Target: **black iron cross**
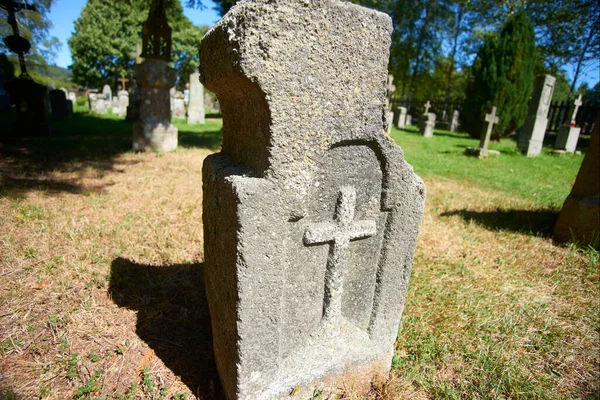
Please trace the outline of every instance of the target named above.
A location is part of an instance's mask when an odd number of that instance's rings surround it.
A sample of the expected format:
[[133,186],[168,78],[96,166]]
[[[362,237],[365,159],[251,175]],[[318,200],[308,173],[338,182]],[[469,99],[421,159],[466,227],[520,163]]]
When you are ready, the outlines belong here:
[[4,38],[4,42],[9,49],[18,55],[21,69],[21,77],[29,77],[26,68],[24,56],[30,50],[31,46],[30,42],[26,39],[20,36],[19,28],[16,17],[16,12],[23,10],[37,11],[36,6],[25,3],[17,2],[13,0],[0,0],[0,8],[7,10],[8,15],[7,19],[13,30],[13,34]]

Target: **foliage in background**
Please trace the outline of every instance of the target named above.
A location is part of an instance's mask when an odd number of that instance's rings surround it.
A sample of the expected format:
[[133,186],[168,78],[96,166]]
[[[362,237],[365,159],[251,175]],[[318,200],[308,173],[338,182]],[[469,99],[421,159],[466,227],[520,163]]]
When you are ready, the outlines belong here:
[[[58,39],[49,35],[49,31],[52,25],[47,15],[49,12],[54,0],[30,0],[26,2],[35,6],[38,12],[23,10],[16,13],[20,35],[30,41],[32,46],[30,51],[26,56],[26,62],[28,69],[37,70],[43,73],[54,60],[58,51],[60,50],[61,45]],[[4,9],[0,9],[0,39],[13,34],[12,28],[7,21],[7,13]],[[0,43],[0,53],[4,53],[16,67],[15,71],[17,76],[21,73],[18,63],[17,56],[8,49],[2,40]]]
[[[144,0],[132,0],[128,2],[114,2],[110,0],[89,0],[75,24],[75,31],[68,42],[74,62],[72,67],[74,81],[87,87],[100,87],[107,83],[116,88],[118,77],[123,74],[131,79],[133,69],[141,47],[141,38],[142,24],[148,17],[148,2]],[[172,31],[173,44],[172,49],[173,65],[180,77],[186,77],[198,68],[198,46],[202,36],[209,28],[194,26],[184,14],[181,4],[173,0],[167,10],[167,18]]]
[[491,110],[492,106],[496,106],[498,110],[499,123],[495,126],[493,135],[494,139],[506,136],[514,132],[524,122],[527,112],[528,100],[532,92],[536,54],[533,27],[525,11],[520,10],[509,19],[498,36],[490,34],[487,38],[476,59],[472,68],[472,78],[467,88],[467,95],[461,115],[465,129],[472,137],[479,138],[481,134],[483,123],[483,116]]

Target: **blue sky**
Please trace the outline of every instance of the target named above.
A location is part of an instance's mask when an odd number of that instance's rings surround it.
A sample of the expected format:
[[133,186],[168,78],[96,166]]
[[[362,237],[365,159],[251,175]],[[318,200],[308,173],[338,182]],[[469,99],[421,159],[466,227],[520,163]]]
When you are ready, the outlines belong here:
[[[61,50],[58,54],[56,60],[56,65],[66,68],[72,63],[71,55],[67,42],[74,30],[74,22],[79,16],[83,8],[88,0],[55,0],[50,13],[49,18],[54,27],[50,30],[50,35],[58,38],[62,44]],[[205,25],[211,26],[219,20],[219,16],[214,9],[214,3],[210,0],[203,0],[203,4],[207,6],[204,10],[184,8],[184,13],[196,26]]]

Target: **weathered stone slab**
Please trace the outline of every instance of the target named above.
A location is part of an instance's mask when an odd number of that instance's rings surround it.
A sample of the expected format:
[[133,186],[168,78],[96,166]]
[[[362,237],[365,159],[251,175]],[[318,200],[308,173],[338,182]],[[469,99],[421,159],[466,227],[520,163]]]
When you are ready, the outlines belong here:
[[565,201],[554,231],[554,239],[558,242],[564,242],[573,241],[583,245],[591,245],[600,250],[600,122],[597,118],[594,131],[591,136],[590,143],[571,192]]
[[580,127],[570,126],[561,126],[558,130],[556,139],[554,147],[555,150],[563,150],[568,153],[575,153],[581,129]]
[[187,114],[187,124],[205,124],[204,93],[203,86],[200,82],[200,73],[194,73],[190,75],[190,85],[189,102]]
[[185,118],[185,94],[180,91],[175,91],[172,97],[172,117],[177,118]]
[[397,110],[398,116],[397,125],[398,129],[403,129],[406,125],[407,108],[405,107],[398,107]]
[[[423,114],[419,123],[419,128],[420,132],[423,136],[428,138],[433,137],[434,133],[435,123],[436,119],[436,115],[433,113],[426,112],[428,113]],[[426,106],[427,110],[430,107]]]
[[109,85],[107,84],[103,86],[102,93],[103,96],[105,101],[109,104],[112,102],[112,91]]
[[455,132],[458,130],[459,120],[459,111],[454,109],[451,122],[450,129],[451,132]]
[[73,109],[71,100],[67,100],[66,95],[64,91],[60,89],[50,91],[50,99],[52,114],[54,119],[62,120],[67,119],[71,119]]
[[134,72],[140,95],[139,119],[134,123],[133,132],[133,150],[138,151],[172,151],[177,148],[178,140],[178,130],[171,122],[170,98],[169,91],[175,83],[177,76],[177,71],[168,66],[167,60],[148,58],[142,63],[135,66]]
[[542,75],[535,79],[532,98],[530,98],[528,115],[522,129],[518,145],[522,153],[530,157],[536,156],[541,153],[544,138],[548,121],[547,117],[551,101],[556,78],[549,75]]
[[200,51],[201,81],[218,96],[223,111],[223,151],[205,159],[203,171],[203,209],[206,287],[212,322],[215,358],[227,399],[272,399],[286,396],[295,388],[334,385],[342,374],[366,379],[389,370],[423,210],[425,187],[405,161],[401,150],[384,132],[387,69],[392,27],[390,18],[384,14],[339,1],[265,0],[240,2],[203,38]]
[[407,114],[406,117],[406,122],[405,126],[409,126],[412,125],[412,115]]

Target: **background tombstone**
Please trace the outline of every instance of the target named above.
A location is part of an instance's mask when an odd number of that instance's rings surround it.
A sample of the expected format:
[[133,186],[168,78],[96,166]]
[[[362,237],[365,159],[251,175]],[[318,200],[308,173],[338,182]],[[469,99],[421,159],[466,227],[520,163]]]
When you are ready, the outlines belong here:
[[107,103],[107,104],[111,104],[112,102],[112,91],[109,85],[107,84],[103,86],[102,92],[104,99]]
[[459,112],[458,110],[454,110],[451,122],[450,129],[451,132],[456,132],[458,128],[459,122]]
[[591,136],[590,143],[571,192],[565,201],[554,230],[554,239],[558,242],[567,242],[572,240],[584,245],[591,245],[600,250],[600,120],[596,119],[595,129]]
[[487,158],[488,155],[499,155],[500,152],[493,150],[488,149],[489,142],[492,134],[493,129],[493,125],[498,123],[499,119],[496,115],[497,108],[493,105],[491,113],[485,115],[484,122],[480,139],[479,147],[476,148],[472,147],[467,147],[465,150],[465,154],[468,155],[475,156],[479,158]]
[[11,110],[11,102],[10,97],[8,93],[9,92],[5,90],[6,79],[6,75],[0,72],[0,112],[10,112]]
[[[434,133],[435,123],[436,119],[436,115],[433,113],[426,112],[428,113],[423,114],[419,122],[419,126],[420,132],[424,137],[433,137]],[[430,107],[426,107],[427,110]]]
[[405,107],[399,107],[397,108],[398,116],[397,125],[398,129],[403,129],[406,125],[406,118],[407,108]]
[[535,79],[532,97],[529,102],[529,106],[528,115],[522,129],[518,145],[522,153],[528,156],[536,156],[540,154],[542,147],[548,121],[548,114],[556,79],[552,76],[548,75],[539,76]]
[[67,104],[67,100],[64,91],[59,89],[50,91],[50,99],[52,114],[53,118],[61,120],[68,119],[72,118],[72,103],[70,111]]
[[407,114],[406,117],[406,121],[405,126],[408,126],[412,125],[412,115]]
[[[206,157],[203,168],[203,213],[206,293],[211,315],[215,356],[226,399],[273,399],[286,396],[295,388],[298,396],[312,394],[311,385],[334,385],[342,375],[370,384],[372,376],[389,372],[424,203],[424,185],[404,160],[400,148],[384,134],[382,108],[385,104],[387,71],[392,25],[388,15],[340,1],[277,0],[268,2],[240,1],[203,39],[199,54],[202,83],[219,97],[224,118],[222,152]],[[319,40],[312,35],[316,30],[323,35]]]
[[185,94],[180,91],[176,91],[171,98],[172,100],[172,117],[179,118],[185,118]]
[[74,104],[76,102],[77,98],[76,92],[70,91],[67,96],[68,100],[69,100]]
[[200,82],[200,73],[194,73],[190,75],[190,89],[188,110],[187,121],[188,124],[205,124],[204,94],[203,86]]
[[117,109],[113,108],[113,113],[114,113],[120,116],[125,116],[126,114],[127,108],[129,104],[129,94],[130,93],[125,90],[120,90],[117,95],[118,106]]
[[576,118],[579,107],[583,104],[582,101],[582,95],[579,95],[574,104],[574,111],[572,116],[570,126],[561,126],[558,130],[554,147],[555,151],[561,152],[562,151],[569,153],[575,153],[579,136],[581,131],[581,127],[576,127]]

